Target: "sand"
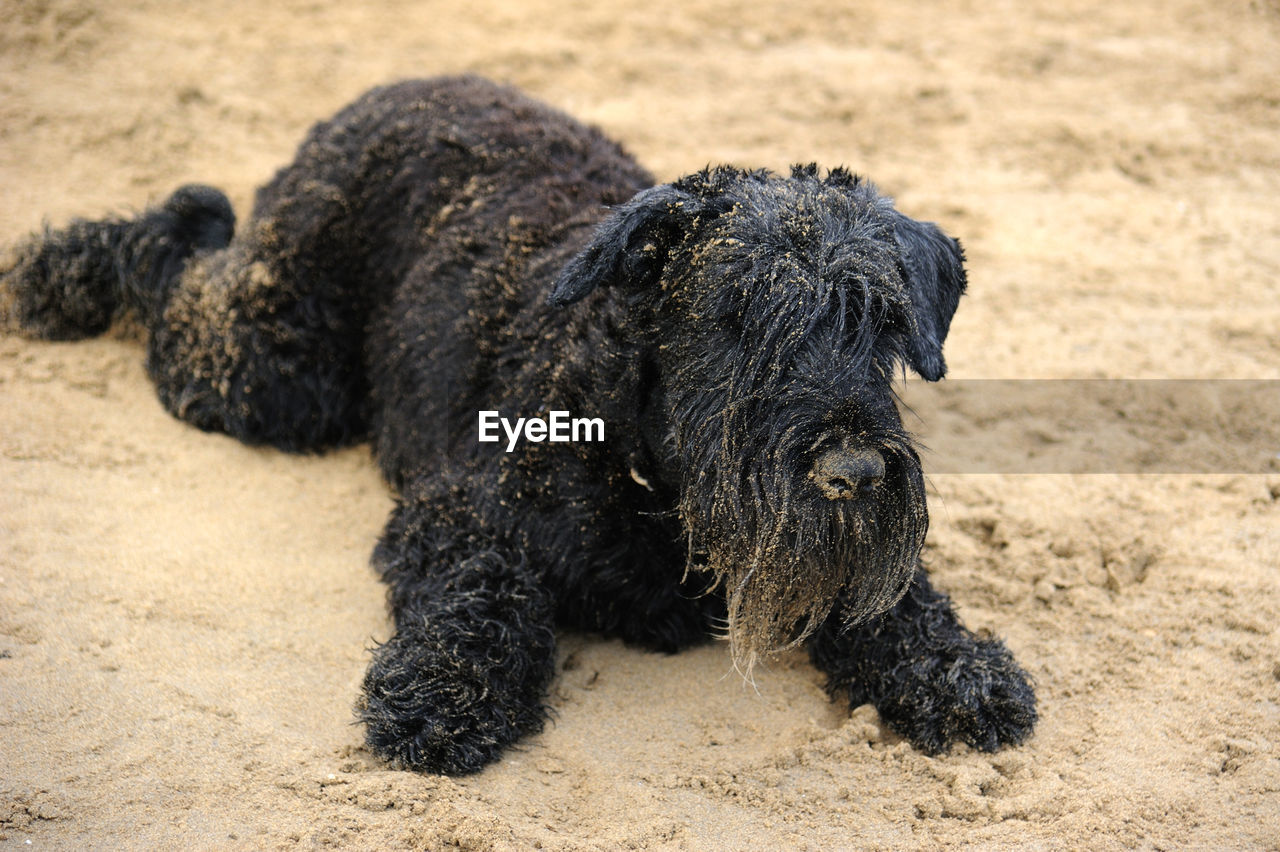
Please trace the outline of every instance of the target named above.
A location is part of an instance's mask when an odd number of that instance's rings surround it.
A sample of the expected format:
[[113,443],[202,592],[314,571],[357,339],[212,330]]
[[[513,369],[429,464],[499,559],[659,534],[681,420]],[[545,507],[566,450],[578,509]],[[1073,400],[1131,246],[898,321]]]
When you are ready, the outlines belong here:
[[[483,774],[456,780],[391,771],[367,752],[351,712],[370,645],[390,632],[368,554],[392,501],[362,446],[321,457],[289,457],[198,432],[168,417],[152,397],[136,340],[118,334],[74,345],[0,338],[0,845],[7,848],[442,849],[1280,848],[1280,472],[1273,461],[1252,473],[932,474],[928,561],[970,625],[1002,634],[1037,681],[1043,719],[1029,744],[989,756],[964,748],[927,758],[881,726],[873,709],[832,705],[802,653],[771,661],[750,689],[732,671],[723,643],[666,658],[586,635],[562,635],[553,724]],[[225,187],[243,217],[254,189],[287,160],[305,129],[370,86],[409,76],[470,70],[508,81],[609,130],[666,180],[716,161],[780,169],[795,161],[848,165],[876,180],[912,216],[936,220],[968,246],[971,285],[946,346],[953,379],[1280,379],[1280,7],[1272,0],[1098,2],[782,3],[545,0],[400,3],[0,0],[0,244],[49,222],[139,208],[192,179]],[[958,409],[942,412],[958,430],[989,428]],[[1044,439],[1008,430],[1011,453]]]

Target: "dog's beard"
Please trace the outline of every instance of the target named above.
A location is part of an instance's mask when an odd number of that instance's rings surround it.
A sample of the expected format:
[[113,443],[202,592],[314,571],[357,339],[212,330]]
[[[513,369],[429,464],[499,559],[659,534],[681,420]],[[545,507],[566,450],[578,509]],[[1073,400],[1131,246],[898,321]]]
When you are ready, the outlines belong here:
[[830,501],[815,493],[811,483],[796,475],[801,454],[784,449],[785,438],[770,447],[755,443],[757,456],[725,439],[715,456],[713,470],[683,489],[680,511],[689,537],[689,564],[710,571],[727,598],[726,632],[735,666],[747,679],[760,658],[798,645],[830,616],[839,597],[844,607],[839,615],[850,625],[882,613],[898,602],[914,575],[928,525],[923,483],[917,458],[904,439],[894,436],[872,441],[885,459],[886,477],[867,499]]

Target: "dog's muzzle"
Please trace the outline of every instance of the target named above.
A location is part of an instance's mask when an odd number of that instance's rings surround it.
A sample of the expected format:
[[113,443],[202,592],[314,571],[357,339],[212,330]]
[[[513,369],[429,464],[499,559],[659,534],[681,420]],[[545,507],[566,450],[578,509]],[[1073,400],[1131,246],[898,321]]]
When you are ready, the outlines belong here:
[[828,500],[846,500],[868,496],[873,493],[885,477],[885,464],[883,456],[873,448],[848,449],[841,447],[827,450],[816,459],[809,477]]

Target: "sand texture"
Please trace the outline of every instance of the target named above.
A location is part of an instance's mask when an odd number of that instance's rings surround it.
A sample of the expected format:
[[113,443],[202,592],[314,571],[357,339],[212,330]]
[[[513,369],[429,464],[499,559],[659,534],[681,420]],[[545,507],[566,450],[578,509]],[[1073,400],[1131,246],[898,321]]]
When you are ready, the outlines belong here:
[[[874,710],[830,704],[803,653],[758,668],[754,690],[733,673],[722,642],[669,658],[584,635],[561,636],[552,725],[483,774],[456,780],[391,771],[366,751],[351,712],[371,644],[390,631],[368,554],[392,503],[363,446],[320,457],[291,457],[199,432],[165,415],[148,386],[138,341],[120,333],[81,343],[53,344],[0,336],[0,847],[22,849],[814,849],[1017,848],[1280,849],[1280,467],[1252,473],[933,474],[927,559],[971,626],[1000,633],[1037,680],[1043,720],[1029,745],[988,755],[965,748],[927,758],[881,726]],[[793,161],[848,166],[873,178],[911,216],[938,221],[968,247],[971,285],[946,347],[953,379],[1280,379],[1280,8],[1274,0],[1086,2],[585,2],[578,0],[389,2],[0,0],[0,244],[10,245],[46,222],[140,209],[191,179],[224,187],[243,219],[255,189],[288,160],[304,131],[373,84],[465,69],[511,82],[609,131],[665,180],[719,162],[784,169]],[[1005,428],[1012,453],[1056,440],[1053,422],[1028,432]],[[938,414],[955,430],[998,428],[957,407]]]

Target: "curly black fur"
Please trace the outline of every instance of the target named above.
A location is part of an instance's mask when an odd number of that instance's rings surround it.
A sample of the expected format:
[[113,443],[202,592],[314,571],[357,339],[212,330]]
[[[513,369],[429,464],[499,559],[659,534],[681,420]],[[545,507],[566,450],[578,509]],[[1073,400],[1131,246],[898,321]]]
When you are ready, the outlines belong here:
[[3,290],[8,323],[30,335],[52,340],[74,340],[106,332],[126,306],[138,309],[145,322],[154,319],[155,295],[177,277],[193,253],[226,247],[231,239],[235,218],[230,204],[220,190],[192,184],[174,193],[165,203],[135,219],[75,220],[61,230],[48,229],[19,247],[0,272],[9,286]]
[[1037,719],[1034,691],[1028,678],[999,639],[977,637],[958,623],[947,596],[931,587],[926,573],[919,571],[907,594],[879,619],[851,628],[843,618],[832,618],[816,632],[808,648],[814,664],[828,675],[827,691],[834,697],[845,697],[852,707],[871,702],[888,724],[927,753],[938,754],[955,741],[963,741],[980,750],[993,751],[1002,745],[1019,743],[1029,734]]
[[542,700],[554,672],[553,604],[545,587],[536,582],[521,554],[506,553],[463,513],[457,495],[422,493],[414,486],[394,512],[372,561],[389,587],[389,600],[396,624],[396,635],[374,651],[357,714],[366,723],[368,742],[381,753],[408,766],[427,766],[449,773],[463,773],[494,760],[517,736],[540,729],[544,719]]
[[[69,338],[99,333],[124,311],[135,311],[149,332],[147,365],[165,407],[196,426],[299,452],[367,438],[400,499],[373,557],[388,586],[396,633],[374,652],[358,710],[374,750],[403,766],[451,773],[474,772],[543,722],[557,625],[600,631],[646,647],[673,652],[723,628],[739,665],[806,638],[835,695],[873,702],[891,725],[930,752],[962,739],[984,749],[1023,740],[1036,720],[1029,680],[997,640],[980,640],[964,629],[918,567],[928,519],[919,461],[897,415],[890,380],[905,364],[932,381],[945,373],[941,346],[965,284],[960,246],[934,226],[904,217],[872,185],[843,170],[798,167],[787,177],[720,166],[659,186],[615,142],[509,88],[464,76],[404,83],[374,90],[310,132],[293,161],[259,192],[251,219],[233,238],[231,207],[217,190],[191,185],[139,218],[75,223],[32,237],[0,272],[9,324],[37,337]],[[513,451],[476,441],[481,408],[512,418],[564,410],[604,420],[604,443],[522,443]]]

